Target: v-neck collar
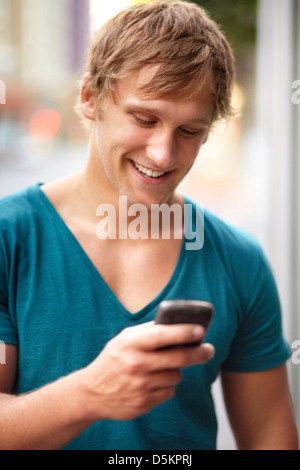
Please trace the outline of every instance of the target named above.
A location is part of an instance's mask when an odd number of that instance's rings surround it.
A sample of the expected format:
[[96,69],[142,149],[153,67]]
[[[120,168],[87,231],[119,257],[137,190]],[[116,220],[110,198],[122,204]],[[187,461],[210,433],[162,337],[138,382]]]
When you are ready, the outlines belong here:
[[32,187],[39,193],[41,202],[47,209],[50,216],[70,242],[74,249],[83,261],[96,282],[98,283],[102,290],[120,312],[133,321],[137,321],[142,318],[150,312],[155,311],[159,303],[163,300],[167,298],[175,283],[178,282],[179,275],[182,270],[184,260],[185,246],[186,241],[185,234],[183,237],[180,251],[174,270],[168,282],[158,294],[146,305],[137,312],[133,313],[126,309],[103,278],[98,270],[77,239],[60,215],[54,206],[40,187],[44,183],[39,183]]

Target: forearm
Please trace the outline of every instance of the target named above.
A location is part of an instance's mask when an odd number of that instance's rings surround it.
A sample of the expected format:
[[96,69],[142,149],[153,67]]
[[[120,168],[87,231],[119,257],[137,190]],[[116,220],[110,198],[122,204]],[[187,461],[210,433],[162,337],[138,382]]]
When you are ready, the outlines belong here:
[[286,366],[282,365],[265,371],[249,373],[222,372],[222,381],[225,401],[229,417],[239,450],[289,450],[298,449],[298,435],[294,415],[293,406],[289,389]]
[[60,449],[86,429],[92,422],[88,416],[85,400],[84,391],[81,380],[81,372],[76,372],[42,388],[20,396],[0,394],[0,450],[37,450]]
[[[167,349],[165,346],[203,340],[204,329],[190,325],[159,325],[153,326],[152,322],[126,329],[110,341],[93,362],[83,369],[32,392],[19,396],[0,394],[0,449],[61,449],[93,423],[102,419],[121,420],[130,420],[149,412],[153,407],[171,398],[175,392],[175,388],[181,380],[180,368],[206,362],[212,357],[213,346],[201,343],[200,347]],[[2,390],[6,389],[3,384]]]
[[264,426],[262,425],[258,428],[256,432],[247,436],[243,441],[240,441],[239,450],[298,450],[298,435],[296,426],[293,420],[283,417],[278,419],[269,419],[269,423]]
[[294,429],[288,436],[282,436],[272,435],[271,437],[267,437],[260,439],[254,439],[248,443],[238,446],[239,450],[299,450],[298,442],[297,433]]

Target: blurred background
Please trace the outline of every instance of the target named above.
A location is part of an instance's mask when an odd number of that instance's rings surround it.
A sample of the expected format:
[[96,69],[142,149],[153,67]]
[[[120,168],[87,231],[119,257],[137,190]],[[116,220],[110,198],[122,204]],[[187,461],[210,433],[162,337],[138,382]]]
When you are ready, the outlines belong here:
[[[277,281],[283,309],[284,333],[292,349],[294,341],[300,340],[299,309],[300,254],[299,245],[300,223],[299,197],[300,169],[300,105],[292,97],[295,91],[292,86],[300,77],[300,0],[199,0],[198,4],[204,7],[223,29],[235,52],[238,73],[234,93],[234,105],[239,115],[230,124],[216,128],[203,148],[193,170],[181,184],[180,190],[231,223],[252,233],[260,242],[265,250]],[[135,0],[40,0],[0,0],[0,198],[35,183],[50,181],[79,168],[84,164],[87,156],[88,136],[73,109],[79,92],[79,80],[83,73],[87,46],[96,30],[111,16]],[[218,380],[214,387],[219,421],[218,448],[231,450],[235,447],[225,413]],[[297,418],[299,424],[300,396],[299,366],[290,359],[289,366],[290,381]]]

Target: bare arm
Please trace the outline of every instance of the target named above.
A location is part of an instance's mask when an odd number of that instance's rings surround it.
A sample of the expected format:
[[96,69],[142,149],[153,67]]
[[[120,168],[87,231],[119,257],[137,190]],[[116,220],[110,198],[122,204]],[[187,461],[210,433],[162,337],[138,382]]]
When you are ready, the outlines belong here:
[[222,382],[225,402],[231,424],[239,449],[248,450],[298,450],[298,438],[285,365],[265,371],[252,373],[244,373],[222,372]]
[[13,346],[8,346],[6,365],[2,365],[0,371],[0,384],[2,393],[0,393],[0,449],[57,449],[61,448],[76,437],[95,421],[102,419],[128,420],[144,414],[156,405],[169,399],[174,395],[175,389],[181,378],[180,369],[189,365],[206,362],[212,355],[213,349],[211,345],[203,345],[199,347],[157,351],[157,348],[173,344],[201,339],[205,331],[200,328],[196,334],[193,325],[154,325],[150,323],[129,328],[108,343],[95,361],[83,369],[32,392],[19,396],[10,395],[15,378],[17,361],[17,349]]
[[23,449],[57,449],[63,446],[86,428],[88,424],[84,416],[83,388],[80,382],[80,373],[73,374],[52,384],[30,393],[19,396],[11,395],[16,377],[18,352],[16,346],[6,345],[6,364],[0,364],[0,450]]

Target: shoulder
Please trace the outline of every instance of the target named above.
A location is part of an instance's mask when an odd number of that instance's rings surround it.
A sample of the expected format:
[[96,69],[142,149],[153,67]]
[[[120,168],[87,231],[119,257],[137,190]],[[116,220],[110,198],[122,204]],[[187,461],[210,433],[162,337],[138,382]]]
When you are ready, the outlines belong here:
[[214,214],[207,210],[205,210],[205,232],[208,242],[213,243],[215,247],[220,251],[226,251],[233,254],[234,253],[246,256],[248,255],[252,256],[255,252],[260,257],[262,254],[262,249],[260,244],[254,236],[246,231],[223,220]]
[[40,192],[39,186],[40,185],[36,184],[25,189],[4,197],[0,199],[0,217],[2,221],[8,219],[13,219],[17,217],[32,211],[36,206],[39,200]]
[[275,290],[274,278],[270,264],[259,241],[250,233],[225,221],[205,208],[204,209],[204,240],[201,257],[205,262],[206,267],[220,279],[226,280],[228,286],[231,286],[232,290],[239,299],[243,299],[248,296],[249,292],[257,291],[261,287],[267,287],[273,294]]
[[228,273],[237,285],[253,286],[257,283],[263,282],[267,278],[272,282],[273,275],[271,269],[269,261],[260,243],[253,235],[242,229],[224,221],[207,210],[205,213],[205,241],[211,251],[212,249],[216,255],[222,262]]
[[27,232],[27,228],[35,224],[31,223],[36,219],[37,214],[41,212],[40,205],[40,192],[39,185],[35,185],[0,199],[0,241],[2,242],[4,238],[8,242],[15,238],[20,236],[25,237]]
[[259,257],[264,253],[259,242],[253,235],[242,229],[227,222],[204,207],[194,202],[188,198],[185,198],[185,203],[192,204],[194,213],[198,212],[203,219],[204,231],[204,247],[208,248],[212,248],[219,253],[225,256],[226,252],[230,256],[234,254],[246,256],[252,256],[255,252]]

